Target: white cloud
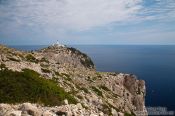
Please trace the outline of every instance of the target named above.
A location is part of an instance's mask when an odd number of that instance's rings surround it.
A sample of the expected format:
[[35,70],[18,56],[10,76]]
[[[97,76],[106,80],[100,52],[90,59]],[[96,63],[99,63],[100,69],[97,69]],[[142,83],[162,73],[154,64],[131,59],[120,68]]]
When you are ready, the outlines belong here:
[[50,27],[61,28],[66,29],[85,30],[93,28],[93,27],[104,26],[111,23],[118,22],[128,21],[129,20],[136,16],[136,15],[141,8],[140,4],[143,0],[15,0],[11,1],[9,0],[8,3],[4,4],[5,5],[0,5],[0,19],[9,20],[12,24],[12,22],[17,23],[21,25],[26,25],[30,26],[35,25],[39,25],[45,28]]
[[142,16],[143,14],[143,18],[147,17],[151,17],[148,19],[152,20],[167,21],[175,20],[175,0],[154,0],[155,2],[154,4],[150,4],[150,6],[143,9],[140,13]]
[[91,29],[95,27],[99,27],[114,23],[118,23],[137,22],[145,20],[155,20],[159,19],[170,20],[175,18],[175,0],[154,0],[158,2],[150,7],[144,7],[143,2],[148,0],[1,0],[0,7],[0,25],[1,23],[0,29],[5,22],[7,26],[15,25],[16,26],[36,26],[42,28],[48,29],[67,30],[74,30],[79,31]]

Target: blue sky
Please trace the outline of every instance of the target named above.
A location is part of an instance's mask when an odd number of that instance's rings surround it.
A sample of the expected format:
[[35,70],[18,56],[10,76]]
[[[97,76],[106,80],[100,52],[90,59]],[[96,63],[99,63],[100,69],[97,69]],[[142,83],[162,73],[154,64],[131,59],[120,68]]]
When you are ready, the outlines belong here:
[[175,0],[0,0],[0,44],[17,45],[45,45],[54,43],[57,40],[64,44],[140,44],[175,44]]

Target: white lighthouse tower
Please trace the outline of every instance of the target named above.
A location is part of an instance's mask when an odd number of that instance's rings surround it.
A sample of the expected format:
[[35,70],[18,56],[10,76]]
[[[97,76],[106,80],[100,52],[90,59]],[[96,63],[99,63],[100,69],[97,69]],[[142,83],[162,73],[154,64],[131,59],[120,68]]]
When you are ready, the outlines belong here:
[[60,47],[65,47],[65,45],[59,43],[58,39],[57,41],[54,45],[53,43],[53,46]]

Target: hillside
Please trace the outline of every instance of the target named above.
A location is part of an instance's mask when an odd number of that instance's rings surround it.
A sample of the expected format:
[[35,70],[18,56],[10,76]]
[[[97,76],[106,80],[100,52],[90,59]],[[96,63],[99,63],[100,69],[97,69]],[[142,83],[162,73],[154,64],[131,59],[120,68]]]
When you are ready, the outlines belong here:
[[90,116],[88,115],[94,116],[98,115],[103,116],[113,115],[114,116],[133,115],[137,115],[137,111],[146,112],[145,105],[145,82],[142,80],[138,80],[136,76],[131,74],[116,73],[108,72],[100,72],[96,71],[95,67],[91,59],[85,54],[74,48],[64,47],[55,45],[36,51],[27,52],[23,51],[20,51],[1,45],[0,46],[0,115],[8,115],[13,114],[17,116],[24,115],[30,115],[37,116],[41,115],[45,116],[60,115],[66,115],[70,116],[73,115],[77,116],[81,115]]

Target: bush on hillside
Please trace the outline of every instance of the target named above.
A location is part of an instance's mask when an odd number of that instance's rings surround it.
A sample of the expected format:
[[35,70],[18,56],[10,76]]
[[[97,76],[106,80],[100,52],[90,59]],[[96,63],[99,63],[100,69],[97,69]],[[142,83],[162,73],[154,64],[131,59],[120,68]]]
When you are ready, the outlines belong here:
[[38,73],[32,70],[26,69],[23,70],[23,72],[16,72],[6,69],[2,70],[0,70],[0,103],[20,103],[27,102],[38,103],[46,105],[54,106],[55,105],[62,105],[64,99],[66,99],[71,103],[75,104],[76,102],[75,98],[66,92],[65,93],[64,89],[58,86],[57,83],[52,80],[48,80],[41,77],[40,76]]

